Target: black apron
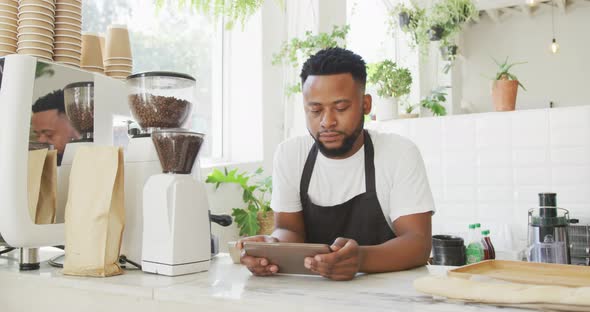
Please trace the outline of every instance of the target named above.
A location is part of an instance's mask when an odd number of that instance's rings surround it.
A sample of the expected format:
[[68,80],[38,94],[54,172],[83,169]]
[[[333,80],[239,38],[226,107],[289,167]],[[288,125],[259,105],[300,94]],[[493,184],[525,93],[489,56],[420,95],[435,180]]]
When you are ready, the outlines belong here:
[[300,186],[300,194],[305,225],[306,243],[316,243],[331,244],[339,237],[355,239],[359,245],[377,245],[385,242],[395,237],[383,213],[377,197],[375,182],[374,152],[372,142],[366,129],[363,133],[364,139],[366,193],[360,194],[344,203],[334,206],[318,206],[311,202],[308,195],[310,181],[318,152],[317,143],[313,145],[308,155],[303,171]]

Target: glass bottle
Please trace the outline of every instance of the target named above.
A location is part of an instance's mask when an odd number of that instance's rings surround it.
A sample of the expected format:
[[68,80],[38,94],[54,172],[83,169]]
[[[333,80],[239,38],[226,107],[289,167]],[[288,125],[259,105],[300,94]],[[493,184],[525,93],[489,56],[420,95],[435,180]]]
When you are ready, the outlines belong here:
[[483,236],[482,243],[484,243],[484,248],[488,249],[487,250],[487,254],[485,258],[488,259],[495,259],[495,250],[493,244],[492,244],[490,236],[489,237],[490,232],[489,230],[485,230],[481,232],[482,236]]
[[476,263],[484,259],[484,248],[479,238],[480,234],[476,230],[476,224],[469,224],[469,241],[468,246],[466,252],[466,263],[471,264]]

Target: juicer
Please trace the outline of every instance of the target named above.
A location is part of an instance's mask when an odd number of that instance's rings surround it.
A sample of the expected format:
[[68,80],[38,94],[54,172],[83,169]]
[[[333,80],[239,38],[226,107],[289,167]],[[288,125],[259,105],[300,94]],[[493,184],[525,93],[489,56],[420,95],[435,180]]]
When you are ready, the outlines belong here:
[[566,264],[570,263],[568,230],[569,222],[569,212],[565,209],[556,207],[556,193],[539,193],[539,208],[530,209],[528,213],[528,226],[529,224],[528,237],[527,260],[531,262],[536,262]]

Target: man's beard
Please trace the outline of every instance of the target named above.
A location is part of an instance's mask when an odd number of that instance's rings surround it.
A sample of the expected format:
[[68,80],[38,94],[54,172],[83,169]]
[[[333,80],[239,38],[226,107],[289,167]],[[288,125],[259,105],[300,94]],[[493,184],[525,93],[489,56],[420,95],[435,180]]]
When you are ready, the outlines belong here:
[[355,142],[359,136],[363,132],[364,126],[364,116],[361,116],[361,120],[358,127],[354,130],[352,134],[347,136],[345,132],[339,131],[329,131],[331,132],[335,132],[345,136],[341,146],[337,148],[330,149],[325,146],[319,139],[321,132],[317,132],[316,136],[311,135],[315,141],[320,151],[324,156],[329,157],[339,157],[344,155],[351,151]]

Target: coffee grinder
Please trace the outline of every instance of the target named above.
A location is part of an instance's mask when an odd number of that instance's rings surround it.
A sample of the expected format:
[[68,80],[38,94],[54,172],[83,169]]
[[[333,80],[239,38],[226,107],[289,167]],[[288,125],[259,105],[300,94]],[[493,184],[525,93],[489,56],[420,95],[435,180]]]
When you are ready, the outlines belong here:
[[566,264],[570,263],[568,231],[569,221],[569,211],[556,207],[556,193],[539,193],[539,208],[530,209],[528,213],[528,223],[529,227],[528,234],[528,245],[527,260],[531,262],[536,262]]
[[200,272],[208,270],[211,253],[211,245],[208,198],[204,184],[196,178],[191,175],[192,168],[203,142],[203,134],[181,129],[164,129],[152,131],[151,137],[159,158],[163,173],[151,176],[148,180],[143,191],[143,224],[142,271],[170,276],[174,276]]
[[133,117],[140,127],[140,132],[133,135],[125,151],[125,187],[126,225],[123,237],[121,253],[129,259],[138,263],[141,262],[142,250],[143,222],[143,193],[144,185],[151,176],[162,173],[162,168],[151,135],[157,129],[182,128],[192,113],[197,81],[191,76],[179,73],[155,71],[134,74],[128,77],[126,81],[128,92],[128,104]]

